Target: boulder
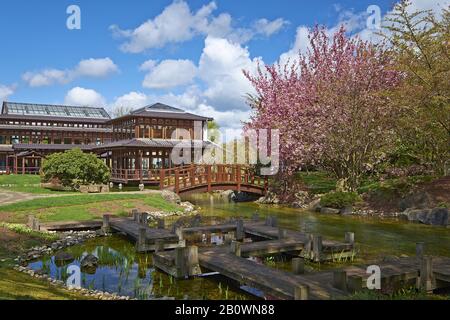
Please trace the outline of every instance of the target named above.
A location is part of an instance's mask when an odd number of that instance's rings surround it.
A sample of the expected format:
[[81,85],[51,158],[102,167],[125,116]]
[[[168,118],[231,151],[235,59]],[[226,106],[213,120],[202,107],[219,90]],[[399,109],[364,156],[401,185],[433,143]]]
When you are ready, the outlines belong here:
[[54,256],[55,264],[58,266],[62,266],[71,263],[73,260],[74,262],[74,257],[69,253],[65,252],[59,252]]
[[91,254],[88,254],[81,260],[80,265],[81,268],[88,268],[97,267],[99,259],[95,256]]
[[221,197],[230,201],[232,201],[234,199],[235,195],[233,190],[223,190],[225,191],[220,191],[220,195]]
[[340,210],[340,214],[343,215],[352,215],[353,213],[353,206],[347,206],[345,207]]
[[400,210],[404,211],[405,210],[414,208],[415,209],[424,209],[428,208],[432,205],[433,201],[431,196],[428,193],[424,192],[413,192],[415,193],[411,193],[406,196],[401,200],[400,200],[398,205],[400,209]]
[[441,226],[447,226],[449,221],[449,209],[445,208],[434,208],[429,215],[429,217],[428,224],[432,225]]
[[405,218],[409,221],[414,222],[418,222],[423,224],[439,226],[447,226],[449,218],[449,210],[446,208],[437,208],[433,209],[408,209],[401,213],[401,217]]
[[280,202],[279,198],[278,197],[275,193],[269,191],[265,197],[262,197],[257,200],[256,203],[263,204],[279,204]]
[[320,213],[325,214],[339,214],[340,212],[340,210],[338,209],[330,208],[326,207],[322,207],[320,211]]
[[307,207],[309,211],[318,212],[320,212],[321,211],[320,198],[318,198],[309,203],[308,207]]
[[167,201],[172,203],[179,204],[181,203],[181,199],[180,196],[173,192],[169,190],[164,190],[163,192],[162,190],[161,196]]

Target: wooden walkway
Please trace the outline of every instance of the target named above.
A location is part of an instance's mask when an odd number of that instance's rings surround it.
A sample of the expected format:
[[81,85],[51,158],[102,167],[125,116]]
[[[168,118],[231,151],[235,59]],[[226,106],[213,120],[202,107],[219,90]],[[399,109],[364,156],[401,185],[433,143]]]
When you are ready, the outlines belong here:
[[[214,271],[241,284],[255,288],[263,292],[268,297],[279,299],[305,299],[318,300],[341,299],[350,294],[367,288],[367,280],[370,275],[367,271],[368,265],[353,266],[330,271],[317,272],[308,274],[297,274],[275,269],[238,256],[230,252],[229,248],[221,247],[200,248],[198,252],[198,264],[201,269],[197,274]],[[395,289],[414,287],[423,288],[429,291],[440,288],[450,288],[450,258],[438,257],[432,259],[432,271],[427,279],[423,266],[423,260],[415,257],[411,258],[401,258],[395,261],[375,263],[380,267],[381,275],[381,289],[387,291]],[[154,254],[154,260],[155,266],[174,276],[179,276],[176,271],[176,252],[161,252]],[[244,251],[252,247],[245,244],[240,248]]]
[[147,220],[149,214],[133,212],[134,216],[133,218],[111,218],[107,215],[104,216],[102,229],[106,232],[111,231],[115,231],[123,234],[136,242],[136,249],[138,252],[161,251],[181,247],[185,247],[185,241],[180,241],[178,236],[163,227],[157,228],[149,228]]

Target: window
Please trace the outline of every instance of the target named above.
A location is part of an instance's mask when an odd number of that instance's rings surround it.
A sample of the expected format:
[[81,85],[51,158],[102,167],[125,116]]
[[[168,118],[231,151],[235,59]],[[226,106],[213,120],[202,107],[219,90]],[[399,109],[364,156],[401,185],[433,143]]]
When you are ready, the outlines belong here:
[[12,136],[11,139],[11,143],[14,144],[18,144],[20,143],[20,139],[19,136]]
[[54,138],[53,140],[53,144],[61,144],[62,141],[61,138]]
[[64,144],[72,144],[72,139],[70,138],[64,138]]

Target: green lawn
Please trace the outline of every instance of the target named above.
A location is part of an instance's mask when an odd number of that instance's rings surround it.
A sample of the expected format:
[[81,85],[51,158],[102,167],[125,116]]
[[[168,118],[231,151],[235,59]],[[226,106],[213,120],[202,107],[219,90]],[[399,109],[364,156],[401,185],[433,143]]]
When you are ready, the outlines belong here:
[[300,172],[296,173],[296,179],[305,185],[310,193],[315,194],[323,194],[335,190],[337,180],[329,175],[328,173],[321,171],[313,171],[311,172]]
[[0,214],[8,215],[7,222],[20,223],[26,222],[28,215],[34,215],[43,222],[71,221],[99,219],[105,213],[121,216],[127,216],[133,208],[142,208],[146,210],[154,209],[168,212],[180,210],[180,207],[166,201],[158,194],[93,194],[89,195],[81,194],[66,196],[42,198],[24,201],[8,205],[0,206]]
[[63,191],[55,191],[43,188],[40,185],[41,181],[39,175],[0,175],[0,189],[8,191],[29,193],[38,194],[60,194],[65,192]]

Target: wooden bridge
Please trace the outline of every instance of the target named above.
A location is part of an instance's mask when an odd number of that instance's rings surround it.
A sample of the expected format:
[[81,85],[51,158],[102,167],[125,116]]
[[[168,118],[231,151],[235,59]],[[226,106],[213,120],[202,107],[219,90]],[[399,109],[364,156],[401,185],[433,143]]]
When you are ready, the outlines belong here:
[[207,192],[218,190],[229,190],[246,192],[261,195],[265,195],[268,187],[268,181],[267,177],[262,177],[256,174],[256,170],[254,167],[241,165],[190,165],[166,169],[157,169],[141,170],[135,169],[112,170],[112,182],[128,184],[129,183],[137,183],[159,185],[161,190],[167,189],[173,191],[178,194],[183,194]]

